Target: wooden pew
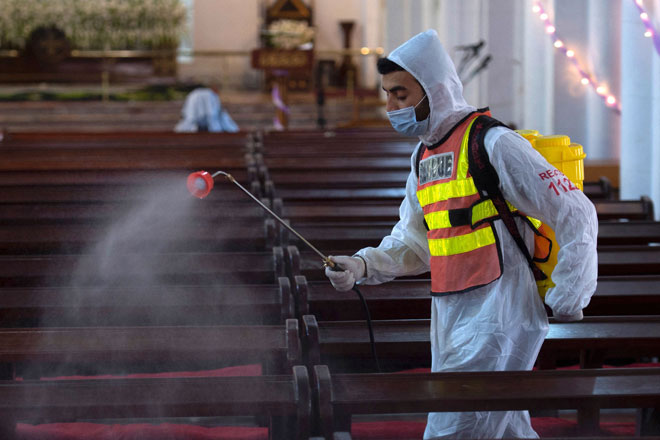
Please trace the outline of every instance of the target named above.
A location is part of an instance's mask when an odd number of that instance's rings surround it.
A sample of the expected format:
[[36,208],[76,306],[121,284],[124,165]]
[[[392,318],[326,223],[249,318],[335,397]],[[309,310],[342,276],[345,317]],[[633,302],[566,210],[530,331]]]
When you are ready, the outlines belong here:
[[[555,368],[559,360],[570,361],[580,361],[582,367],[589,368],[601,367],[606,359],[623,359],[645,356],[657,356],[660,352],[660,316],[631,316],[627,317],[585,317],[583,321],[566,323],[551,322],[549,332],[542,346],[538,361],[540,368]],[[317,321],[315,315],[304,315],[302,321],[303,346],[308,365],[327,364],[333,371],[352,372],[374,371],[373,357],[370,348],[366,321]],[[430,319],[372,320],[376,351],[381,367],[388,372],[422,367],[429,368],[431,364]]]
[[[150,169],[122,169],[100,170],[95,169],[89,170],[32,170],[28,169],[4,171],[0,172],[0,186],[49,185],[132,185],[139,185],[143,187],[147,185],[160,186],[180,182],[183,187],[189,173],[200,169],[181,167],[183,168],[170,170]],[[230,174],[249,189],[252,181],[256,181],[256,169],[246,164],[236,168],[222,169]],[[211,173],[216,170],[208,169]],[[116,152],[120,155],[121,151]]]
[[[622,315],[660,315],[660,275],[648,275],[644,276],[599,276],[596,290],[584,312],[585,316]],[[399,319],[429,319],[431,310],[430,279],[399,279],[379,285],[363,285],[359,287],[368,304],[372,318],[376,320]],[[294,276],[293,292],[295,299],[298,317],[308,314],[314,315],[321,321],[362,320],[364,316],[360,300],[354,292],[337,292],[327,280],[309,281],[303,276]]]
[[[38,202],[0,203],[0,225],[13,224],[27,225],[32,224],[89,224],[110,225],[134,215],[136,210],[135,204],[120,201],[110,202]],[[212,229],[220,229],[226,225],[233,226],[237,224],[254,226],[259,233],[263,227],[265,214],[263,209],[254,203],[246,201],[218,201],[198,200],[184,216],[194,222],[206,221],[213,222]]]
[[[295,158],[276,158],[268,160],[266,164],[259,165],[259,159],[255,159],[258,175],[267,195],[271,198],[281,198],[285,200],[315,200],[322,198],[345,200],[348,194],[354,194],[361,199],[372,193],[378,197],[400,202],[405,195],[406,176],[399,182],[393,180],[407,175],[410,171],[409,157],[397,165],[396,158],[388,157],[376,159],[371,158],[365,159],[344,156],[336,158],[321,158],[307,161],[301,160],[297,164]],[[584,192],[591,200],[600,200],[608,198],[600,190],[600,186],[586,185]],[[315,192],[305,197],[302,187]],[[305,187],[297,183],[296,178],[305,183]],[[378,192],[385,194],[377,196]],[[333,192],[333,183],[336,185]]]
[[[356,223],[352,224],[315,224],[294,224],[295,229],[311,243],[317,243],[319,247],[331,250],[336,249],[349,250],[353,252],[366,246],[377,246],[383,237],[390,234],[393,225],[387,223],[371,224]],[[597,242],[599,250],[634,249],[636,245],[640,251],[645,245],[660,243],[660,222],[644,221],[636,221],[634,222],[607,222],[599,223]],[[280,236],[282,245],[288,244],[302,246],[302,242],[298,238],[282,229]]]
[[83,327],[21,328],[0,328],[0,369],[3,379],[52,377],[76,374],[94,375],[110,373],[124,373],[172,371],[194,371],[257,363],[263,366],[265,374],[281,374],[302,361],[297,319],[288,319],[284,324],[263,326],[248,325],[196,326]]
[[112,256],[117,267],[105,268],[96,255],[48,255],[0,256],[0,287],[76,287],[83,288],[109,286],[116,287],[137,286],[142,287],[162,284],[175,285],[204,286],[222,284],[278,284],[278,277],[286,276],[283,251],[280,247],[274,247],[271,252],[169,253],[159,255],[119,254]]
[[[391,233],[392,224],[380,224],[374,225],[358,223],[353,224],[301,224],[293,225],[296,230],[310,242],[328,250],[339,249],[348,249],[354,252],[364,247],[371,246],[377,246],[383,238]],[[646,245],[652,243],[660,243],[660,222],[644,221],[634,222],[607,222],[599,224],[597,240],[598,246],[602,248],[609,246]],[[301,247],[303,243],[295,236],[284,229],[280,235],[283,245],[289,244]]]
[[[182,174],[179,186],[162,187],[157,184],[149,185],[120,184],[114,185],[101,184],[97,185],[55,185],[49,184],[27,185],[23,186],[13,185],[0,186],[0,203],[51,203],[55,202],[80,203],[108,202],[145,203],[158,198],[169,197],[182,204],[192,197],[188,192],[185,181],[187,174]],[[236,188],[228,184],[215,187],[204,200],[207,203],[218,203],[227,201],[236,202],[245,202],[249,200],[248,196]],[[196,199],[187,204],[192,206]]]
[[643,196],[638,200],[619,200],[597,199],[592,200],[596,209],[599,221],[628,219],[626,220],[639,220],[654,221],[654,215],[653,202],[648,196]]
[[598,246],[619,245],[633,245],[655,243],[660,243],[660,222],[650,221],[635,221],[633,222],[603,222],[599,223],[598,242]]
[[400,139],[393,138],[388,140],[363,138],[348,138],[342,139],[331,138],[315,140],[311,139],[289,140],[281,142],[264,141],[260,151],[261,155],[258,159],[268,165],[273,158],[289,158],[294,157],[298,158],[321,157],[340,157],[346,155],[352,157],[372,157],[376,156],[385,157],[394,157],[406,160],[410,163],[410,158],[418,142],[414,140]]
[[234,222],[221,224],[211,220],[185,218],[169,222],[169,217],[163,217],[162,224],[152,223],[155,218],[145,218],[138,216],[128,216],[112,224],[51,223],[47,224],[10,224],[0,225],[0,254],[56,254],[87,253],[96,248],[98,252],[106,248],[111,252],[140,253],[205,252],[254,252],[265,251],[279,243],[278,232],[273,219],[262,220],[259,226],[250,223],[240,224]]
[[[359,202],[375,201],[382,204],[385,203],[399,205],[405,196],[405,186],[387,187],[368,187],[362,188],[358,187],[338,188],[321,188],[299,185],[283,188],[278,187],[271,181],[266,180],[263,187],[265,196],[271,199],[280,198],[284,201],[285,206],[290,202],[314,204],[332,204],[360,201]],[[320,172],[318,169],[314,172]]]
[[214,284],[196,286],[190,285],[161,285],[114,287],[103,286],[65,287],[0,288],[0,327],[63,327],[86,326],[157,326],[238,324],[245,325],[272,325],[296,317],[289,278],[280,277],[277,284],[234,284],[230,285]]
[[302,201],[287,201],[285,205],[282,200],[275,198],[272,205],[278,208],[282,217],[288,219],[294,227],[300,224],[316,224],[320,226],[328,223],[337,224],[346,224],[359,223],[377,226],[390,225],[390,229],[399,219],[399,203],[346,202],[340,206],[332,201],[320,204],[313,204]]
[[599,410],[609,408],[640,408],[657,406],[660,399],[660,374],[657,369],[630,369],[551,371],[432,373],[422,374],[331,374],[326,365],[316,365],[314,369],[314,386],[320,411],[321,430],[326,439],[332,439],[333,432],[350,431],[351,416],[361,414],[390,414],[436,412],[573,409],[579,409],[579,427],[582,435],[598,434]]
[[[643,246],[611,246],[598,249],[598,275],[608,276],[657,275],[660,271],[660,246]],[[301,251],[295,246],[286,246],[287,253],[286,260],[288,274],[296,273],[305,276],[308,281],[326,280],[319,256],[313,252],[305,250]],[[326,255],[351,255],[362,246],[327,248],[316,246],[320,249],[324,249]],[[316,242],[310,237],[305,237],[313,244]],[[423,277],[426,279],[427,275],[422,275],[415,278]]]
[[367,169],[359,173],[353,170],[331,169],[321,173],[308,171],[304,169],[298,170],[271,170],[263,164],[257,171],[259,176],[264,176],[262,183],[269,181],[273,182],[271,189],[273,198],[278,195],[279,189],[311,186],[315,188],[338,189],[373,188],[404,188],[410,170],[389,170]]
[[[273,203],[282,206],[282,216],[290,220],[292,224],[315,223],[330,223],[343,224],[362,223],[375,225],[386,224],[394,225],[399,219],[399,202],[368,203],[359,201],[355,202],[347,201],[339,207],[335,205],[339,203],[329,199],[327,203],[315,204],[309,203],[304,200],[288,200],[285,205],[282,200],[275,198]],[[639,200],[594,200],[594,205],[600,222],[619,220],[638,220],[653,221],[653,211],[652,202],[643,197]]]
[[598,273],[602,275],[652,275],[660,273],[660,247],[656,246],[625,246],[598,247]]
[[583,182],[583,191],[590,199],[595,200],[609,199],[614,198],[614,188],[613,190],[610,180],[606,177],[602,176],[596,181],[587,181]]
[[248,145],[255,142],[252,133],[211,133],[207,132],[193,133],[177,133],[170,131],[146,131],[68,132],[23,132],[11,131],[5,133],[0,143],[0,149],[55,148],[90,148],[109,147],[157,149],[168,148],[180,148],[184,146],[219,148],[226,148],[228,152],[241,152]]
[[3,154],[3,159],[0,163],[0,171],[46,171],[63,170],[67,171],[94,170],[194,170],[202,169],[221,170],[244,168],[250,164],[243,155],[224,155],[212,148],[204,147],[200,148],[192,146],[185,148],[166,148],[160,149],[101,147],[88,149],[78,148],[38,148],[14,149]]
[[15,438],[15,426],[18,421],[37,423],[48,421],[70,421],[78,419],[118,419],[188,417],[250,416],[256,419],[266,417],[269,429],[269,440],[286,439],[305,440],[309,438],[311,422],[311,393],[307,368],[295,365],[286,375],[253,376],[243,377],[144,379],[66,381],[0,381],[0,409],[2,413],[0,431],[3,439],[11,440]]

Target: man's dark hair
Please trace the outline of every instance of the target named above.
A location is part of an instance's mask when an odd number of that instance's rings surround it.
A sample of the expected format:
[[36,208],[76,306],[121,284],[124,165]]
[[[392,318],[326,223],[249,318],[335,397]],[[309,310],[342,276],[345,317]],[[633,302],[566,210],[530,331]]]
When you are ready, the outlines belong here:
[[384,75],[393,72],[398,71],[402,71],[406,70],[399,65],[392,61],[387,58],[379,58],[377,62],[377,67],[379,74]]

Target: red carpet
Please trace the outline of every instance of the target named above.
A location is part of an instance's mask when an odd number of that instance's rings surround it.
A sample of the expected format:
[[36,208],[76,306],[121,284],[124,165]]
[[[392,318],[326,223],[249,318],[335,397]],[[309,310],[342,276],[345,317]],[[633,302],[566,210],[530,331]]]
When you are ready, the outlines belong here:
[[[351,432],[353,440],[395,440],[422,439],[425,427],[426,421],[393,421],[391,422],[361,422],[353,424]],[[576,422],[553,417],[533,417],[532,426],[540,437],[573,437],[578,435]],[[602,436],[634,436],[635,430],[634,423],[601,423]]]
[[[182,425],[165,423],[155,425],[143,423],[138,423],[123,425],[113,425],[77,422],[79,423],[61,423],[32,425],[21,423],[17,425],[17,439],[23,440],[177,440],[268,440],[268,429],[259,427],[214,427],[210,428],[191,425]],[[70,380],[103,379],[148,378],[253,376],[262,375],[261,364],[248,365],[229,367],[213,370],[186,372],[172,372],[148,374],[81,376],[65,376],[46,378],[41,380]]]
[[[252,427],[218,427],[208,428],[191,425],[163,424],[154,425],[146,424],[110,425],[78,422],[74,423],[44,424],[40,425],[19,424],[17,430],[19,440],[85,440],[89,439],[100,440],[259,440],[268,438],[268,428]],[[426,421],[387,421],[385,422],[361,422],[352,424],[352,435],[355,440],[391,440],[422,439]],[[100,376],[75,376],[44,378],[44,380],[72,380],[166,377],[197,377],[246,376],[262,374],[261,365],[247,365],[205,371],[147,374],[134,374],[123,376],[110,375]],[[577,424],[573,421],[550,417],[533,417],[532,426],[541,437],[564,437],[577,435]],[[635,431],[634,423],[601,423],[602,436],[633,436]],[[660,364],[630,364],[625,367],[660,367]],[[423,373],[431,370],[421,369],[403,371],[402,373]]]
[[257,427],[219,427],[209,428],[187,425],[163,424],[156,425],[144,424],[116,425],[107,425],[88,423],[64,423],[60,424],[49,424],[35,425],[19,424],[17,430],[17,439],[23,440],[172,440],[268,440],[268,429]]
[[247,365],[227,367],[218,369],[186,372],[141,373],[122,375],[106,375],[84,376],[70,376],[42,377],[41,380],[74,380],[97,379],[121,379],[144,378],[165,378],[188,377],[215,377],[238,376],[257,376],[262,375],[262,369],[260,364]]

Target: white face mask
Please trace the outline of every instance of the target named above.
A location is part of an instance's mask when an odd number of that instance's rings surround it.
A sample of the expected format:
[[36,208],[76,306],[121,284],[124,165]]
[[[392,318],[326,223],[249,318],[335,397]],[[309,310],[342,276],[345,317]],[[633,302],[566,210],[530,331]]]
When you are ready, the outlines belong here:
[[416,105],[397,110],[387,112],[387,115],[393,128],[399,133],[410,136],[420,136],[427,132],[429,122],[429,117],[421,121],[417,121],[415,111],[416,107],[428,96],[426,94]]

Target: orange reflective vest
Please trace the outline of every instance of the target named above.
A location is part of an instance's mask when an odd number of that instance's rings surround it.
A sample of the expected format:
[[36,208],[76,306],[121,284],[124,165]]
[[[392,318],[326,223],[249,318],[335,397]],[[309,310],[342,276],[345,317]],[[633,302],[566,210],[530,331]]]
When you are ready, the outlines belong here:
[[432,295],[443,295],[468,291],[489,284],[502,275],[502,259],[498,236],[490,221],[498,215],[489,198],[483,201],[468,170],[468,142],[470,130],[475,119],[482,114],[490,116],[488,109],[476,111],[457,124],[440,143],[430,147],[422,146],[419,157],[417,196],[424,213],[429,247],[432,284]]

